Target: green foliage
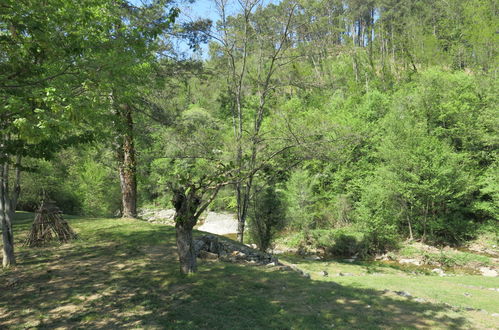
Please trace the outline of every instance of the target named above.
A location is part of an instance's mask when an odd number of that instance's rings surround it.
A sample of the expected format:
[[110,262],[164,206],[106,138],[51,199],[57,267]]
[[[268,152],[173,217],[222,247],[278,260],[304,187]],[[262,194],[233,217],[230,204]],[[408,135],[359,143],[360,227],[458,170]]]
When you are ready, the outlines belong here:
[[460,252],[450,252],[441,250],[439,253],[423,253],[423,262],[432,265],[439,265],[443,267],[449,267],[464,266],[472,264],[477,268],[477,265],[482,266],[486,266],[491,264],[491,261],[489,257],[474,254],[470,253]]
[[113,167],[113,154],[108,151],[100,151],[89,149],[82,154],[74,164],[71,164],[68,170],[68,175],[73,178],[71,187],[81,204],[80,212],[85,215],[94,216],[113,216],[119,213],[121,203],[120,202],[121,197],[120,192],[118,178]]
[[287,216],[288,221],[287,226],[294,230],[305,230],[313,227],[314,215],[312,198],[313,198],[312,190],[313,178],[310,178],[305,171],[294,171],[286,185]]
[[31,170],[23,174],[21,183],[22,191],[18,205],[18,210],[35,211],[39,206],[44,197],[54,200],[56,204],[64,213],[71,214],[78,214],[81,210],[81,201],[75,193],[67,180],[62,179],[67,175],[64,168],[61,163],[55,164],[47,161],[34,159],[25,159],[25,165]]
[[261,187],[257,186],[249,210],[249,232],[252,239],[261,251],[266,251],[270,246],[277,231],[283,228],[285,221],[285,206],[283,200],[282,194],[273,184],[268,184]]
[[46,198],[54,200],[64,213],[97,216],[101,215],[112,216],[120,209],[120,195],[118,177],[113,167],[113,154],[97,146],[78,150],[74,149],[65,150],[57,155],[54,162],[34,159],[27,160],[26,164],[31,170],[22,176],[22,192],[19,204],[19,209],[26,210],[36,210],[42,199]]
[[474,201],[473,207],[474,211],[493,221],[497,221],[499,218],[499,163],[496,161],[495,163],[491,164],[479,178],[478,184],[481,197],[480,199]]

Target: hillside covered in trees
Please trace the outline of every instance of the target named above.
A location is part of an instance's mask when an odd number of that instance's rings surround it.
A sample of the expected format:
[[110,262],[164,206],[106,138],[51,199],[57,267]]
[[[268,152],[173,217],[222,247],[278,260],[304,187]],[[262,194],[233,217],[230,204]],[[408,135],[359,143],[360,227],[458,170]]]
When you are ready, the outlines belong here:
[[357,238],[362,255],[372,255],[396,247],[398,242],[408,239],[439,245],[458,245],[474,238],[482,226],[497,225],[499,213],[499,109],[497,99],[498,4],[490,0],[370,0],[282,1],[275,3],[214,1],[218,20],[188,19],[182,13],[182,4],[163,0],[146,3],[101,0],[69,1],[6,1],[0,7],[0,113],[1,211],[5,265],[15,262],[12,247],[12,216],[14,209],[34,211],[42,199],[51,199],[67,214],[136,217],[138,207],[176,208],[177,230],[189,232],[206,209],[231,211],[238,216],[240,241],[246,232],[264,251],[278,232],[287,232],[303,243],[320,240],[325,247],[349,233]]

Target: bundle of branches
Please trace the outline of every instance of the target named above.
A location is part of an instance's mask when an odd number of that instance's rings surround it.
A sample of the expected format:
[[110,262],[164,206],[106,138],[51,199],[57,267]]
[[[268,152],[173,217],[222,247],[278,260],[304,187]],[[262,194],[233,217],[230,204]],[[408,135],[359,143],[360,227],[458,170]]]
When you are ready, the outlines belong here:
[[62,243],[77,238],[77,234],[73,231],[67,222],[63,219],[61,210],[52,202],[44,201],[36,213],[36,215],[28,237],[25,242],[25,246],[33,247],[42,245],[46,242],[53,240],[56,236]]

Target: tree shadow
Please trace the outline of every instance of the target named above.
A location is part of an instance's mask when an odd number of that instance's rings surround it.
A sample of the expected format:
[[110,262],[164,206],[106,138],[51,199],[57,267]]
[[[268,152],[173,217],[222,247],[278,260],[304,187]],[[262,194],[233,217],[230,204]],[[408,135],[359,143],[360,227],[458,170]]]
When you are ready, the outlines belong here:
[[[180,276],[174,241],[174,229],[166,226],[156,226],[121,234],[117,231],[99,233],[102,243],[71,243],[60,249],[48,247],[40,260],[37,249],[27,250],[16,269],[0,274],[0,328],[34,327],[39,329],[60,327],[75,328],[214,328],[218,329],[293,328],[303,329],[342,328],[447,328],[460,329],[469,328],[467,321],[454,313],[449,307],[392,296],[380,291],[343,286],[335,283],[310,280],[293,271],[280,271],[270,267],[207,261],[199,261],[199,273],[186,277]],[[17,283],[9,284],[9,279],[17,279]],[[41,262],[45,262],[44,267],[34,267]]]

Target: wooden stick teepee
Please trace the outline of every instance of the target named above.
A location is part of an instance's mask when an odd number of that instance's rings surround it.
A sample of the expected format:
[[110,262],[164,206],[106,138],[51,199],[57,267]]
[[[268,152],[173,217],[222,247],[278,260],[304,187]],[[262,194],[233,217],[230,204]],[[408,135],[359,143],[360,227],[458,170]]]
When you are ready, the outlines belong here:
[[33,247],[43,245],[43,243],[50,241],[56,237],[62,242],[66,242],[77,238],[77,234],[73,231],[67,222],[63,219],[61,210],[56,206],[54,202],[47,201],[43,201],[37,212],[28,237],[25,242],[25,246]]

